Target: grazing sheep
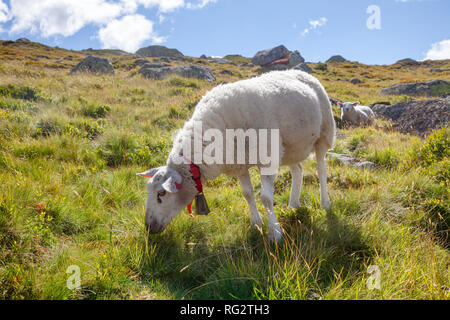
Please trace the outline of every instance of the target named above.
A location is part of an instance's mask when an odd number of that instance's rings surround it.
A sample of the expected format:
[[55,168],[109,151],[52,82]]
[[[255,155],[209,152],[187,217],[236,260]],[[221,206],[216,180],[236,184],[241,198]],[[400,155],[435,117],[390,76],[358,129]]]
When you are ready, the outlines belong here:
[[341,118],[343,122],[347,124],[359,126],[374,125],[375,123],[375,115],[371,108],[367,106],[361,106],[359,102],[348,102],[344,103],[338,103],[341,109]]
[[[269,230],[269,240],[278,242],[282,237],[282,232],[275,215],[273,204],[274,183],[278,165],[290,166],[292,181],[289,206],[297,209],[300,205],[299,198],[303,175],[300,163],[308,157],[311,152],[315,150],[320,186],[320,196],[322,208],[329,209],[331,205],[327,191],[326,152],[333,146],[335,135],[335,124],[329,99],[323,87],[315,77],[297,70],[271,72],[255,78],[218,86],[206,94],[199,102],[192,117],[177,134],[166,165],[138,174],[145,177],[149,177],[145,221],[150,233],[161,233],[165,228],[187,204],[189,210],[193,199],[202,193],[204,181],[214,179],[221,174],[233,175],[239,178],[243,195],[249,205],[252,225],[262,226],[262,220],[256,206],[253,189],[248,169],[253,166],[258,166],[261,174],[261,200],[268,214]],[[275,171],[269,174],[262,172],[269,166],[260,157],[255,164],[249,160],[252,149],[249,137],[244,139],[244,148],[231,139],[231,148],[228,144],[218,153],[224,159],[226,154],[231,154],[234,160],[237,153],[245,149],[246,154],[245,161],[239,164],[219,161],[212,163],[195,161],[197,155],[207,149],[211,140],[206,138],[202,141],[199,151],[195,149],[195,138],[199,130],[195,123],[202,123],[202,130],[212,129],[216,134],[241,129],[247,133],[251,130],[278,129],[279,134],[276,140],[270,139],[265,148],[274,152],[273,146],[278,147]],[[189,145],[194,141],[194,150],[186,151],[184,146]]]

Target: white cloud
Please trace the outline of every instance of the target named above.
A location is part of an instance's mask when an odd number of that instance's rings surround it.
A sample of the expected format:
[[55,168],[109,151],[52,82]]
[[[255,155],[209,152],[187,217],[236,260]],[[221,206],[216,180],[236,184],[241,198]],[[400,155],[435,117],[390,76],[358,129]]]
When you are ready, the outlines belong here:
[[153,30],[153,22],[145,18],[145,16],[138,14],[130,15],[125,16],[119,20],[115,19],[108,23],[105,27],[100,29],[98,33],[99,39],[102,44],[102,47],[106,49],[121,49],[130,52],[134,52],[139,48],[140,48],[145,41],[150,40],[154,43],[160,43],[164,41],[164,38],[158,36]]
[[322,17],[318,20],[313,20],[309,21],[310,24],[313,29],[316,29],[317,27],[324,26],[327,22],[327,18],[323,17]]
[[201,0],[200,2],[196,4],[188,3],[186,5],[187,8],[190,9],[200,9],[204,7],[210,3],[215,3],[218,1],[216,0]]
[[436,43],[432,44],[431,49],[427,52],[425,56],[425,60],[429,59],[432,60],[439,60],[450,59],[450,40],[443,40],[443,41]]
[[[1,0],[0,1],[0,23],[3,23],[9,20],[10,18],[8,6]],[[1,30],[1,26],[0,28]]]
[[44,37],[60,35],[67,37],[72,35],[88,24],[104,24],[121,15],[124,10],[122,3],[111,3],[104,0],[80,0],[76,1],[66,0],[43,0],[39,1],[31,0],[11,0],[11,7],[10,12],[13,18],[12,26],[10,32],[17,33],[27,31],[34,33],[38,32]]
[[322,17],[317,20],[310,20],[309,23],[310,27],[306,28],[301,34],[303,36],[307,35],[308,34],[313,30],[326,25],[327,21],[328,21],[327,18],[323,17]]
[[157,7],[159,11],[165,13],[173,11],[176,9],[181,8],[185,6],[185,4],[184,0],[135,0],[138,4],[142,4],[145,8],[156,7]]
[[4,2],[0,0],[0,32],[5,31],[1,23],[11,20],[11,26],[8,30],[10,34],[25,33],[37,34],[46,38],[54,36],[68,37],[73,35],[86,26],[93,25],[98,28],[98,35],[90,38],[98,38],[105,48],[119,48],[128,51],[135,51],[135,47],[150,39],[154,43],[164,42],[165,38],[158,36],[153,29],[153,22],[137,12],[141,5],[146,9],[153,8],[157,10],[156,16],[161,24],[169,13],[179,8],[192,9],[201,9],[210,3],[214,3],[219,0],[191,0],[187,3],[183,0],[10,0],[10,9]]

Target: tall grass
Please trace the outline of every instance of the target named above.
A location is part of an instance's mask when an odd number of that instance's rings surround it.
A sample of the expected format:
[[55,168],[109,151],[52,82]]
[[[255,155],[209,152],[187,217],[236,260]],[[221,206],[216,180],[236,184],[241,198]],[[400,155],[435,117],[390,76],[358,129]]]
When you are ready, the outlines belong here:
[[[349,168],[329,160],[329,182],[332,210],[327,212],[320,209],[319,189],[314,160],[308,159],[304,164],[304,184],[301,195],[301,209],[287,209],[291,177],[285,167],[281,170],[276,184],[275,209],[284,233],[284,240],[278,245],[267,243],[267,220],[262,229],[251,229],[246,203],[241,194],[237,179],[223,176],[208,183],[205,191],[212,214],[191,219],[183,210],[163,234],[148,236],[144,226],[145,180],[135,176],[136,172],[163,164],[171,147],[171,135],[192,113],[199,98],[214,85],[200,81],[175,78],[162,81],[150,81],[136,76],[130,58],[122,57],[114,65],[125,66],[113,76],[66,75],[75,61],[70,60],[61,68],[54,68],[38,60],[27,66],[5,57],[0,72],[0,102],[0,297],[4,299],[353,299],[449,299],[448,207],[448,134],[439,132],[426,141],[382,128],[342,129],[334,151],[377,163],[377,169],[371,170]],[[371,102],[379,98],[378,88],[411,77],[420,80],[429,77],[418,71],[393,70],[391,66],[361,66],[346,68],[333,65],[318,74],[333,97]],[[67,289],[67,267],[77,265],[81,270],[81,289]],[[370,265],[377,265],[381,272],[381,289],[370,290],[367,285]],[[368,86],[355,86],[339,80],[364,71],[369,73]],[[67,56],[82,57],[80,53],[34,47],[36,55],[42,49],[52,58]],[[225,66],[241,77],[256,75],[256,69]],[[8,48],[0,54],[6,56],[13,51],[26,62],[28,52],[22,48]],[[224,66],[210,63],[220,81],[238,80],[227,75],[223,78],[219,75]],[[256,170],[252,170],[251,175],[257,194],[261,188]],[[258,202],[259,212],[264,213],[264,207]],[[380,76],[393,79],[379,82]],[[32,94],[43,98],[31,99]]]

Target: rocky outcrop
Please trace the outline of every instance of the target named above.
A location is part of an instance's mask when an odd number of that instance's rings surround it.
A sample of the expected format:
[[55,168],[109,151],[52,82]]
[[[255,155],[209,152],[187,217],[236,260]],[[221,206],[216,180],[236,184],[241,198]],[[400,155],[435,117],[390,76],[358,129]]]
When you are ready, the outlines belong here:
[[371,169],[376,167],[376,166],[373,162],[365,161],[359,161],[356,159],[352,157],[341,154],[334,153],[328,152],[327,154],[328,158],[332,158],[341,163],[348,166],[358,168],[364,168]]
[[205,80],[210,82],[214,82],[216,80],[211,70],[208,68],[195,65],[168,66],[154,66],[144,65],[139,71],[145,78],[157,80],[162,80],[166,78],[171,75],[176,75],[187,78],[196,78],[201,80]]
[[415,66],[421,64],[415,60],[410,58],[405,58],[407,59],[403,59],[396,62],[395,64],[400,64],[410,66]]
[[252,60],[253,64],[261,66],[260,73],[262,73],[277,70],[286,70],[294,68],[310,73],[313,71],[305,64],[304,65],[305,60],[298,51],[291,52],[285,47],[282,45],[277,47],[261,51],[260,51],[254,56]]
[[285,58],[290,54],[290,52],[285,46],[281,45],[270,49],[263,50],[256,53],[254,57],[252,59],[252,63],[256,65],[263,66],[267,65],[277,60]]
[[434,68],[433,68],[429,70],[431,71],[429,72],[434,73],[438,73],[449,72],[450,70],[450,69]]
[[179,50],[175,49],[171,49],[164,46],[157,45],[153,45],[151,46],[145,47],[140,49],[136,51],[136,54],[142,57],[183,57],[183,55]]
[[431,131],[448,125],[450,117],[450,97],[443,99],[436,99],[420,100],[400,103],[390,106],[380,104],[376,104],[371,108],[376,114],[385,118],[393,121],[395,128],[401,132],[406,133],[414,133],[423,136],[431,132]]
[[32,42],[28,39],[23,37],[18,39],[17,38],[16,42],[23,42],[27,43]]
[[311,74],[313,70],[305,63],[301,63],[297,65],[292,69],[304,71],[305,72]]
[[137,66],[142,66],[147,63],[150,63],[150,61],[145,59],[138,59],[134,61],[134,65]]
[[235,65],[237,64],[235,64],[229,60],[222,58],[211,58],[207,60],[210,62],[213,62],[214,63],[226,65],[226,64]]
[[381,90],[381,94],[388,95],[398,95],[421,96],[426,96],[430,97],[437,96],[444,96],[450,94],[450,81],[442,80],[433,80],[428,82],[406,83],[392,86]]
[[221,73],[219,74],[226,75],[230,75],[230,76],[234,75],[232,71],[227,70],[223,70],[219,72]]
[[352,78],[350,81],[350,83],[355,84],[360,84],[364,82],[358,78]]
[[72,69],[69,74],[83,73],[102,74],[114,74],[114,69],[111,63],[108,59],[92,56],[88,56],[82,60],[74,67]]
[[252,63],[245,62],[239,65],[242,67],[254,67],[254,64]]
[[290,54],[288,63],[290,67],[294,67],[299,65],[305,62],[305,60],[300,54],[297,50]]
[[325,62],[330,63],[328,62],[333,62],[338,63],[347,62],[347,60],[343,57],[340,55],[336,55],[331,57]]

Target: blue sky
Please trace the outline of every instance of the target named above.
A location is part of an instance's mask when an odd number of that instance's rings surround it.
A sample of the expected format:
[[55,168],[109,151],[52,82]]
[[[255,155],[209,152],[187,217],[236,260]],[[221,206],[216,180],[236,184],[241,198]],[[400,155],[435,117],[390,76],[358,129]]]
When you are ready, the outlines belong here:
[[[178,49],[188,56],[239,54],[250,57],[260,50],[283,44],[290,50],[298,50],[308,62],[326,61],[332,55],[339,54],[348,59],[370,64],[389,64],[406,57],[422,60],[426,58],[439,59],[450,58],[450,0],[317,0],[313,1],[291,0],[96,0],[0,0],[0,38],[14,40],[21,36],[49,45],[73,49],[98,48],[118,48],[133,52],[138,48],[152,44],[159,44]],[[368,29],[367,20],[375,23],[376,28]],[[377,11],[366,12],[370,6],[376,6]]]

